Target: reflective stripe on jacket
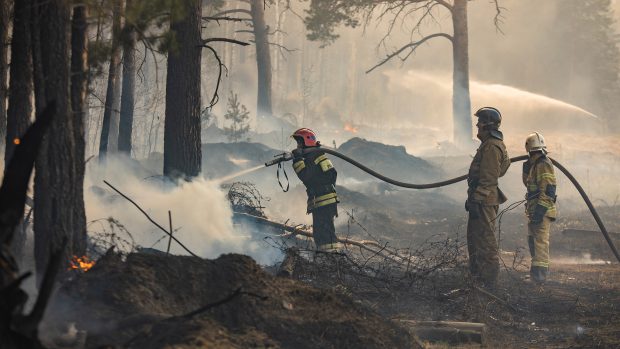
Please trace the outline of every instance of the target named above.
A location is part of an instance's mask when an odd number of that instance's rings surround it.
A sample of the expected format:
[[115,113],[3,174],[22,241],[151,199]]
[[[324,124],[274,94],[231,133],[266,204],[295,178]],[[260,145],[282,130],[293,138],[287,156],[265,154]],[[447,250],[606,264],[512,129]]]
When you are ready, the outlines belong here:
[[557,218],[557,211],[555,202],[557,195],[556,191],[557,187],[557,182],[552,162],[544,154],[536,154],[531,156],[529,160],[524,164],[523,181],[527,189],[526,200],[526,212],[528,216],[532,215],[538,204],[546,208],[545,216],[552,218]]
[[318,151],[307,154],[305,158],[298,158],[293,161],[293,168],[299,178],[305,184],[308,197],[307,206],[307,212],[309,213],[314,209],[325,206],[335,204],[339,202],[335,187],[337,173],[331,161],[323,152]]

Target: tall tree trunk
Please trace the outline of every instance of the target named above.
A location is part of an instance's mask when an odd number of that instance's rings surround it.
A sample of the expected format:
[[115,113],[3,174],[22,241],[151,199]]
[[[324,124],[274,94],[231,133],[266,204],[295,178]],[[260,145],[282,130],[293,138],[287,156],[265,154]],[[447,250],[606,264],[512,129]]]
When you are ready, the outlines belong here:
[[31,15],[31,25],[30,29],[31,37],[31,43],[33,67],[33,77],[35,100],[35,109],[37,113],[43,111],[46,104],[45,83],[43,73],[43,66],[41,48],[41,34],[40,29],[41,23],[42,11],[38,4],[41,0],[31,0],[35,6],[32,6]]
[[8,51],[8,41],[10,14],[10,0],[2,0],[0,3],[0,151],[2,151],[6,135],[7,111],[7,101],[8,91],[7,87],[8,57],[7,53]]
[[83,153],[83,143],[76,141],[77,127],[71,108],[69,85],[68,31],[70,10],[67,0],[38,0],[37,5],[40,11],[39,27],[42,74],[46,94],[42,100],[46,103],[56,102],[56,115],[44,140],[36,162],[34,227],[35,239],[35,263],[39,281],[50,256],[50,252],[59,248],[66,237],[68,244],[62,260],[64,265],[68,264],[70,256],[75,255],[81,256],[85,253],[86,243],[86,227],[83,220],[75,218],[84,214],[84,203],[82,195],[83,179],[79,177],[76,164],[85,161],[78,156]]
[[85,250],[86,234],[86,222],[85,209],[83,201],[83,184],[85,173],[85,153],[86,149],[85,122],[88,111],[86,100],[89,79],[88,68],[88,9],[87,5],[75,5],[73,11],[71,26],[71,79],[70,83],[71,103],[74,125],[72,134],[75,148],[74,173],[76,180],[76,185],[72,188],[74,195],[72,199],[76,202],[73,209],[73,226],[77,235],[77,244],[74,240],[73,249],[83,255]]
[[182,0],[184,18],[178,18],[171,23],[171,30],[175,35],[176,47],[171,48],[168,54],[167,71],[164,139],[164,175],[171,177],[195,177],[201,172],[200,110],[201,104],[200,94],[201,56],[201,0]]
[[33,77],[31,41],[30,32],[30,23],[32,0],[20,0],[15,3],[14,8],[14,12],[13,33],[11,47],[10,82],[9,91],[9,105],[7,115],[7,127],[5,157],[5,165],[10,160],[17,141],[23,135],[29,126],[33,108],[31,98],[33,91]]
[[264,5],[264,0],[251,0],[251,8],[252,18],[255,40],[257,68],[258,72],[257,111],[257,116],[272,116],[272,76],[270,50],[268,39],[268,27],[265,22]]
[[472,139],[471,104],[469,86],[469,69],[468,46],[467,0],[455,0],[452,11],[453,29],[454,31],[452,49],[453,47],[453,121],[454,127],[453,132],[455,145],[468,145]]
[[103,162],[108,152],[116,152],[118,148],[118,138],[119,116],[118,112],[120,101],[120,69],[121,49],[120,42],[121,20],[123,4],[123,0],[114,0],[112,39],[112,50],[109,68],[105,103],[99,149],[99,159]]
[[[120,109],[119,134],[118,143],[118,150],[130,157],[132,148],[132,134],[134,111],[135,79],[136,74],[135,55],[136,33],[131,24],[126,24],[125,29],[123,52],[123,56],[122,91]],[[131,6],[131,0],[126,0],[126,7]]]

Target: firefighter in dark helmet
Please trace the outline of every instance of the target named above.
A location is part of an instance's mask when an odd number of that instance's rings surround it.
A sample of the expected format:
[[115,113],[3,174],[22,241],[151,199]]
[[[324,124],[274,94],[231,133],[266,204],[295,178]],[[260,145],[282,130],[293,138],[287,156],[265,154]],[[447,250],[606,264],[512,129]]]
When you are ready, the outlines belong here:
[[499,270],[498,244],[494,234],[496,219],[499,205],[508,199],[498,187],[498,179],[505,174],[509,167],[510,162],[503,139],[503,135],[499,128],[501,121],[501,114],[497,109],[490,107],[485,107],[478,110],[475,115],[478,119],[477,125],[478,130],[477,137],[482,142],[470,166],[468,177],[468,196],[465,207],[469,214],[467,229],[467,239],[470,271],[475,280],[487,287],[492,288],[496,286]]
[[335,232],[334,219],[337,215],[337,209],[338,197],[335,188],[337,173],[332,163],[321,150],[303,154],[304,148],[321,147],[314,132],[307,128],[301,128],[294,132],[292,136],[297,142],[297,148],[292,151],[293,157],[293,168],[299,178],[305,185],[308,199],[307,204],[307,213],[312,213],[313,221],[313,233],[315,245],[318,250],[330,252],[339,251],[342,246],[338,242]]

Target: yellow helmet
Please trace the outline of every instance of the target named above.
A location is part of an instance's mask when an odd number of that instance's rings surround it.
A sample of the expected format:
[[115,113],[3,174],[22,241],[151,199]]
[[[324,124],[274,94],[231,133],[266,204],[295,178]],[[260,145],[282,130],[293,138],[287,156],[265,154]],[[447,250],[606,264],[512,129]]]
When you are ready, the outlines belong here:
[[525,147],[527,152],[541,151],[546,154],[547,153],[547,149],[545,141],[543,135],[537,132],[535,132],[531,134],[526,138]]

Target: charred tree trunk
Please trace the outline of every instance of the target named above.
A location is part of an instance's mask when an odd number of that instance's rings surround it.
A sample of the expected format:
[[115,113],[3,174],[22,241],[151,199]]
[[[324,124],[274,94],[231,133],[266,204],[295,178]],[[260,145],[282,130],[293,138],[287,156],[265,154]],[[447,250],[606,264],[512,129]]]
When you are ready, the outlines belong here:
[[[11,57],[9,90],[8,107],[6,123],[6,146],[4,155],[6,172],[16,146],[29,127],[33,108],[31,98],[33,91],[33,83],[32,56],[30,30],[30,21],[33,0],[22,0],[14,3],[13,30],[11,45]],[[15,238],[11,247],[16,259],[21,262],[23,251],[26,241],[25,225],[21,221],[15,232]]]
[[0,151],[3,149],[4,141],[6,137],[7,109],[7,99],[8,93],[7,84],[8,62],[7,54],[8,50],[8,39],[10,15],[10,0],[4,0],[0,2]]
[[39,22],[40,48],[43,80],[46,94],[41,100],[48,104],[54,101],[56,106],[56,115],[46,136],[36,161],[34,229],[35,237],[35,263],[39,282],[52,252],[58,250],[66,239],[68,243],[61,260],[64,269],[72,255],[84,255],[86,246],[86,228],[84,222],[84,203],[82,194],[83,180],[79,173],[77,164],[83,165],[84,158],[78,158],[83,152],[83,141],[76,140],[76,135],[81,133],[72,112],[69,85],[68,28],[69,30],[70,12],[68,2],[64,0],[37,0],[37,6],[40,12]]
[[454,143],[460,145],[466,145],[472,142],[471,101],[470,102],[469,79],[468,35],[467,4],[467,0],[455,0],[452,11],[453,28],[454,32],[452,45],[453,51],[453,105]]
[[33,81],[32,56],[30,32],[30,23],[32,0],[22,0],[15,2],[14,8],[13,35],[12,37],[11,52],[10,81],[9,90],[9,103],[7,115],[7,121],[5,159],[5,165],[9,162],[17,142],[27,130],[29,126],[33,107],[31,102],[31,98],[33,91]]
[[99,157],[100,161],[104,160],[108,152],[115,152],[118,147],[117,142],[118,138],[119,116],[118,112],[120,99],[120,70],[121,48],[120,43],[121,19],[123,4],[123,0],[114,0],[112,39],[112,49],[109,68],[104,112],[101,133],[99,149]]
[[265,22],[264,5],[264,0],[251,0],[251,10],[256,50],[256,56],[258,76],[257,105],[257,116],[272,116],[272,78],[271,61],[268,37],[268,27]]
[[76,183],[73,187],[74,193],[72,199],[75,203],[73,207],[73,229],[77,233],[70,248],[80,256],[85,253],[86,241],[86,219],[83,198],[83,185],[85,173],[85,151],[86,145],[85,132],[85,123],[88,107],[86,101],[89,77],[88,70],[88,7],[84,5],[75,5],[73,11],[71,26],[71,66],[70,97],[74,124],[72,133],[75,150],[75,157],[72,162],[74,166],[74,174]]
[[170,29],[174,33],[176,41],[176,47],[172,47],[168,54],[166,90],[165,124],[164,135],[164,175],[171,177],[195,177],[201,172],[200,110],[201,102],[200,96],[201,66],[201,0],[182,0],[184,17],[173,20]]
[[[136,33],[131,24],[126,24],[125,29],[123,52],[123,56],[122,91],[120,109],[118,148],[119,152],[123,153],[130,157],[132,148],[132,132],[134,112],[135,78],[136,74],[135,55]],[[127,0],[126,5],[127,9],[131,4],[131,0]]]
[[38,4],[39,4],[40,0],[31,0],[34,5],[31,10],[31,29],[30,27],[33,68],[33,77],[35,101],[35,109],[38,115],[45,108],[46,104],[45,89],[45,83],[43,75],[43,68],[41,48],[41,34],[40,30],[42,11]]

